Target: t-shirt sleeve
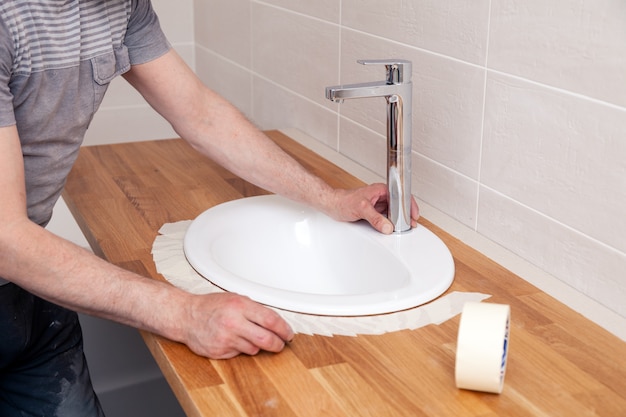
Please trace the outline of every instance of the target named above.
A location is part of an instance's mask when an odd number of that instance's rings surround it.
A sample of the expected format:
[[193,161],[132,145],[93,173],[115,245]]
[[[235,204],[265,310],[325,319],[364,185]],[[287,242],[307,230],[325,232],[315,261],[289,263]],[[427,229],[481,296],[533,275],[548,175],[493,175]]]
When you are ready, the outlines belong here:
[[13,48],[12,39],[4,22],[1,18],[0,21],[0,127],[10,126],[16,124],[16,121],[13,108],[13,96],[10,90],[9,84],[12,72],[13,54]]
[[165,54],[171,47],[165,35],[161,29],[158,18],[151,4],[150,0],[133,0],[133,5],[130,19],[124,41],[125,46],[128,48],[130,61],[131,65],[146,63],[159,57]]

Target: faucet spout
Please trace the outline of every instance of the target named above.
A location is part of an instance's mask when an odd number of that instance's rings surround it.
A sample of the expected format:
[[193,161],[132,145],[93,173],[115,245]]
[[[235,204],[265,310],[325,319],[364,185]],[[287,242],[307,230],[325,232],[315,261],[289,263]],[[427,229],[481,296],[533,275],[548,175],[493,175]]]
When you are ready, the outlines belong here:
[[377,64],[385,65],[387,73],[386,80],[382,81],[333,86],[326,88],[326,98],[332,101],[341,103],[343,100],[372,97],[384,97],[387,103],[387,170],[388,204],[387,216],[393,224],[394,232],[398,233],[410,230],[411,226],[410,214],[411,200],[412,103],[411,62],[404,60],[360,60],[356,62],[364,65]]
[[384,97],[396,95],[400,92],[398,87],[402,85],[394,84],[388,84],[383,81],[379,82],[360,83],[327,87],[326,88],[326,98],[332,101],[339,102],[348,99],[375,97]]

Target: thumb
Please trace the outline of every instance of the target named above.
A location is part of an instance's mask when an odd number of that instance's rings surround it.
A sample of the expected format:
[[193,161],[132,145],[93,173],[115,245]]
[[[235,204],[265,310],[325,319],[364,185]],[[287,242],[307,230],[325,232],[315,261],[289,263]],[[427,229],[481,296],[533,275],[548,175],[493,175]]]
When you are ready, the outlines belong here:
[[367,221],[378,231],[384,234],[391,234],[393,231],[393,224],[382,214],[377,211],[374,207],[370,205],[365,210],[363,214],[363,219]]

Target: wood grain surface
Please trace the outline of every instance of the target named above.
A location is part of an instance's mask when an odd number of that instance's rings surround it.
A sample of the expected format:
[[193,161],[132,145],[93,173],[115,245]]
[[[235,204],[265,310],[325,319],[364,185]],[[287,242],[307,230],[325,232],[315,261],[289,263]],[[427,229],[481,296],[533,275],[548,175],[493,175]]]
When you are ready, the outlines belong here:
[[[422,218],[420,222],[442,238],[453,254],[456,268],[455,280],[449,291],[476,291],[493,295],[486,301],[511,305],[511,331],[508,367],[503,394],[496,395],[456,389],[454,381],[454,365],[459,316],[441,324],[377,336],[329,337],[300,335],[280,354],[262,353],[254,357],[242,356],[230,360],[215,361],[197,356],[182,345],[142,331],[142,336],[188,416],[412,416],[626,416],[626,344],[619,339]],[[95,253],[111,262],[154,279],[164,280],[156,271],[150,252],[161,224],[191,219],[212,206],[229,200],[266,193],[202,157],[180,139],[83,147],[66,186],[64,198]],[[356,187],[362,182],[278,132],[272,131],[267,134],[306,167],[337,187]]]

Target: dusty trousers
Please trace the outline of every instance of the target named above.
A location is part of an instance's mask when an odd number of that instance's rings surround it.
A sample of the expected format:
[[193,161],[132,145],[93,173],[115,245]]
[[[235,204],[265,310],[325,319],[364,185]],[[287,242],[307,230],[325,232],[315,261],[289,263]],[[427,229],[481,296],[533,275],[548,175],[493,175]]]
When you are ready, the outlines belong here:
[[100,417],[104,416],[98,399],[93,389],[83,350],[82,332],[77,314],[33,295],[12,283],[0,286],[0,417],[32,416],[55,417]]

